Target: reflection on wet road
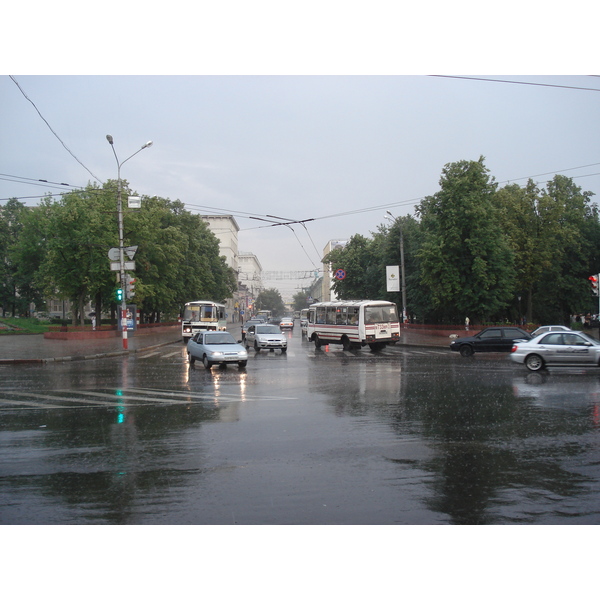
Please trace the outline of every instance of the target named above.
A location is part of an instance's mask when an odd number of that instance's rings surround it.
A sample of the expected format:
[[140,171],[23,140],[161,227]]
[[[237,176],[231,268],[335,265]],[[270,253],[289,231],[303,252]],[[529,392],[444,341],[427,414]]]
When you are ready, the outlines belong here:
[[174,344],[146,354],[75,363],[0,368],[0,523],[291,524],[391,524],[600,523],[600,371],[571,369],[531,375],[498,354],[466,360],[443,349],[389,348],[378,355],[366,350],[347,352],[331,346],[318,351],[294,332],[288,352],[251,352],[247,369],[188,366],[183,346]]

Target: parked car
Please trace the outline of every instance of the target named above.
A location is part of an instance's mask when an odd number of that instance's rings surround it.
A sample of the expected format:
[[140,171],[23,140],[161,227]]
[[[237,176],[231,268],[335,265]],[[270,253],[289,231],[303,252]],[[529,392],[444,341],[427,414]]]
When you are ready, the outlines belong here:
[[600,342],[582,332],[570,331],[556,331],[540,335],[526,342],[519,342],[514,344],[510,356],[511,360],[520,364],[525,364],[530,371],[537,371],[547,366],[600,366]]
[[513,346],[516,340],[529,340],[533,337],[528,332],[516,327],[508,327],[499,326],[495,327],[489,327],[472,336],[459,338],[452,341],[450,345],[451,350],[460,352],[461,356],[466,357],[472,356],[476,352],[511,352]]
[[281,330],[285,329],[289,329],[293,330],[294,328],[294,319],[291,317],[283,317],[280,321],[279,326]]
[[246,367],[248,358],[248,352],[229,332],[209,331],[202,331],[197,333],[188,341],[187,348],[188,358],[191,365],[197,360],[201,360],[206,368],[209,369],[216,364],[222,364],[237,363],[240,368]]
[[267,349],[271,350],[280,349],[283,354],[287,351],[287,336],[281,332],[279,326],[271,324],[253,324],[248,327],[245,339],[245,347],[248,349],[251,345],[258,352],[262,349]]
[[531,333],[532,337],[536,337],[541,334],[553,331],[571,331],[571,329],[565,326],[561,325],[549,325],[545,326],[538,327],[538,328]]
[[241,333],[242,341],[244,341],[248,327],[252,325],[261,324],[265,322],[263,321],[265,320],[256,318],[252,317],[254,318],[248,320],[244,323],[242,325],[241,329]]

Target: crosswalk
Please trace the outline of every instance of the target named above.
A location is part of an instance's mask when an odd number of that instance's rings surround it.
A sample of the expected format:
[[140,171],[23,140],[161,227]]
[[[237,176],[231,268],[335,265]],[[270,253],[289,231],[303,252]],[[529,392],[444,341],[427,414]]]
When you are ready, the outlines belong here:
[[239,392],[229,393],[210,393],[133,387],[120,389],[74,390],[54,390],[44,393],[31,391],[3,390],[0,394],[0,411],[13,410],[41,409],[46,410],[86,408],[90,407],[123,409],[123,408],[164,405],[180,405],[189,406],[195,404],[207,404],[211,406],[239,402],[296,400],[295,397],[276,395],[251,395]]

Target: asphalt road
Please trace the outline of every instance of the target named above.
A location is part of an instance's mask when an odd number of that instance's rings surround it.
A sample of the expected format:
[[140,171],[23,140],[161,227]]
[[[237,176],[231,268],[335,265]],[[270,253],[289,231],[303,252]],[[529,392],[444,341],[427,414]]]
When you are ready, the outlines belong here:
[[600,524],[600,395],[599,370],[570,369],[533,375],[501,355],[482,355],[466,360],[442,347],[395,346],[376,354],[367,349],[349,352],[333,346],[318,350],[302,339],[296,327],[287,354],[252,351],[247,369],[189,366],[182,342],[160,345],[142,352],[91,360],[0,367],[0,524]]

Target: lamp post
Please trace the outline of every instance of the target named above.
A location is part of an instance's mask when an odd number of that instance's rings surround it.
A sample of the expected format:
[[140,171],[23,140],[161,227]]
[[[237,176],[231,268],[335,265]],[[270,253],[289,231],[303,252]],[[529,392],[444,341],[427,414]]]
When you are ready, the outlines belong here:
[[114,141],[112,135],[105,135],[113,151],[117,165],[118,171],[117,203],[118,215],[119,245],[120,284],[122,289],[121,310],[121,321],[123,349],[127,351],[128,347],[126,307],[125,279],[124,256],[123,223],[122,190],[120,171],[122,165],[142,150],[151,146],[153,142],[149,141],[138,150],[120,163],[114,147]]
[[[405,264],[404,261],[404,252],[403,231],[401,223],[399,223],[400,237],[400,248],[401,266],[401,270],[402,288],[401,286],[402,303],[403,321],[407,318],[406,291]],[[391,211],[386,211],[386,215],[383,217],[392,221],[398,221],[398,219],[392,215]]]

